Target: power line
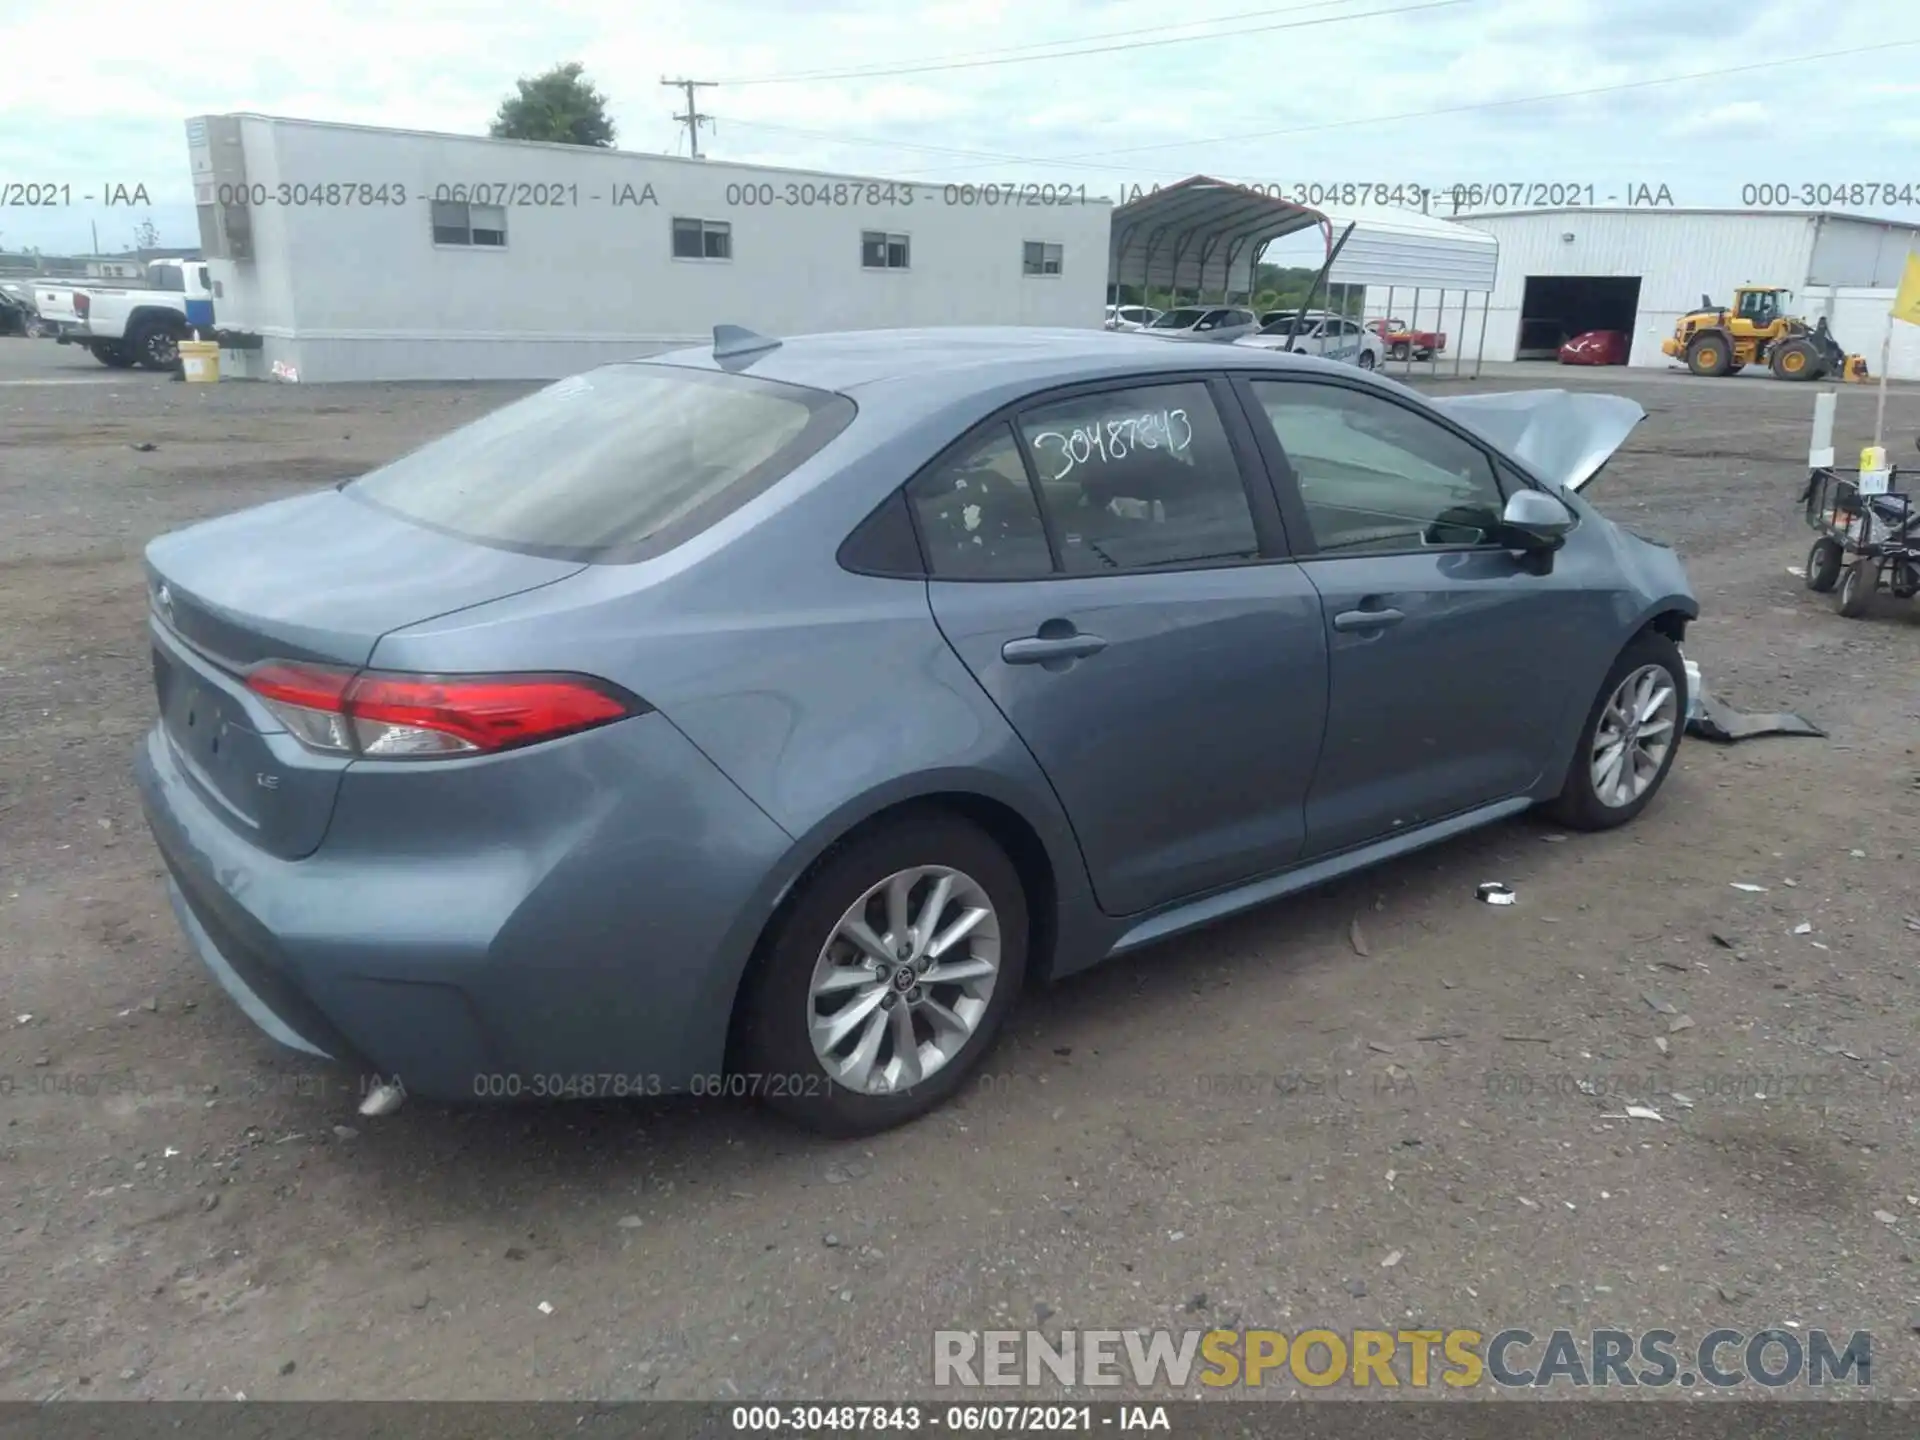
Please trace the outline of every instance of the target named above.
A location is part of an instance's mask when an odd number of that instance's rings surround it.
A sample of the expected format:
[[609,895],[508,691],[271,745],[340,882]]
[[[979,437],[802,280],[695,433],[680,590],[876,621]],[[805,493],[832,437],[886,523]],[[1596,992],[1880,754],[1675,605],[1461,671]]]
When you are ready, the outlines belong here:
[[1401,121],[1423,119],[1558,100],[1588,97],[1745,73],[1820,60],[1828,60],[1920,45],[1919,38],[1763,61],[1679,75],[1507,99],[1476,102],[1384,116],[1360,117],[1278,129],[1086,152],[1065,156],[1047,157],[1047,163],[1070,163],[1097,157],[1127,155],[1192,146],[1226,144]]
[[695,101],[696,88],[712,88],[718,83],[688,79],[667,80],[664,76],[660,83],[663,87],[683,89],[686,95],[687,113],[673,117],[685,125],[690,142],[692,158],[700,158],[698,131],[701,124],[711,125],[713,117],[698,112]]
[[[1160,35],[1170,28],[1190,28],[1355,3],[1357,0],[1309,0],[1309,3],[1266,8],[1120,31],[1095,33],[1062,39],[944,56],[941,61],[961,61],[1027,54],[1031,52],[1149,34]],[[852,71],[810,71],[738,78],[721,82],[730,85],[800,83],[814,80],[887,75],[897,65],[919,65],[922,61],[907,60],[865,67]]]
[[1476,102],[1421,111],[1345,119],[1228,136],[1197,138],[1057,156],[1032,156],[968,150],[835,132],[825,132],[728,117],[735,125],[839,143],[949,155],[985,161],[1099,171],[1124,175],[1158,174],[1137,166],[1091,163],[1099,157],[1118,156],[1206,145],[1214,145],[1429,118],[1662,86],[1920,45],[1918,38],[1828,52],[1813,53],[1684,74],[1505,99]]
[[936,72],[982,68],[1213,41],[1241,36],[1343,23],[1474,3],[1474,0],[1426,0],[1422,3],[1356,14],[1331,16],[1223,31],[1205,35],[1164,38],[1027,55],[965,61],[949,61],[891,68],[822,73],[806,76],[747,78],[722,82],[731,86],[800,83],[848,79],[871,79]]

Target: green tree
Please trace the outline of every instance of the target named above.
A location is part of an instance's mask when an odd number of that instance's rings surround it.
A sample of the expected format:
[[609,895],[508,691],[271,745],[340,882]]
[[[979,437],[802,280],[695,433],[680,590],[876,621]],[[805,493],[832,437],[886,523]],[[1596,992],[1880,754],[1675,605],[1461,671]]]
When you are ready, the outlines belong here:
[[517,94],[503,100],[488,132],[494,138],[529,140],[607,148],[615,142],[615,128],[606,111],[606,99],[583,77],[583,65],[572,61],[529,79],[517,80]]

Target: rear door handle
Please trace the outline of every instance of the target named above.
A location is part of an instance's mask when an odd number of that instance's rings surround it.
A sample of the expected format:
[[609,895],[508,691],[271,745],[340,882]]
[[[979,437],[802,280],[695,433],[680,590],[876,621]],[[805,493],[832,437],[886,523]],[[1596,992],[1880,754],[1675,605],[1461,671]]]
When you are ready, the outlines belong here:
[[1339,613],[1333,619],[1332,624],[1335,631],[1344,632],[1384,629],[1399,623],[1406,617],[1399,609],[1386,608],[1375,610],[1358,609]]
[[1107,643],[1102,637],[1086,634],[1073,634],[1059,637],[1030,637],[1007,641],[1002,648],[1002,659],[1009,664],[1037,664],[1052,660],[1084,658],[1105,650]]

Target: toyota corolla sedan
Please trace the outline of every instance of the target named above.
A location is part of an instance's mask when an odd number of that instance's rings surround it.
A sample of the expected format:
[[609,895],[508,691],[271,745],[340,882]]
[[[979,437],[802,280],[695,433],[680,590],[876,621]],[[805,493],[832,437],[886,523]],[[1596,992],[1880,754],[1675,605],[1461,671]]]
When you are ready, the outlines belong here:
[[137,749],[138,783],[185,935],[232,999],[276,1041],[438,1100],[749,1093],[828,1133],[866,1133],[910,1120],[953,1094],[986,1055],[1024,988],[1540,805],[1570,827],[1614,827],[1641,813],[1673,766],[1689,696],[1678,643],[1698,607],[1675,553],[1608,523],[1579,492],[1643,415],[1631,400],[1554,391],[1434,400],[1345,364],[1229,346],[1201,350],[1099,331],[937,329],[766,339],[722,326],[712,346],[609,366],[549,386],[358,479],[167,534],[146,550],[157,721]]

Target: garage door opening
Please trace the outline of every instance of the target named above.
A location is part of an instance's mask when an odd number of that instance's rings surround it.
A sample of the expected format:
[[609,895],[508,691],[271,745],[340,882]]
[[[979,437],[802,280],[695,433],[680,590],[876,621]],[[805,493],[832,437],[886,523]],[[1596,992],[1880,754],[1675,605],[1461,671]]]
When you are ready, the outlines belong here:
[[1587,331],[1618,331],[1631,339],[1638,311],[1641,277],[1583,276],[1528,276],[1525,282],[1516,359],[1555,359],[1563,342]]

